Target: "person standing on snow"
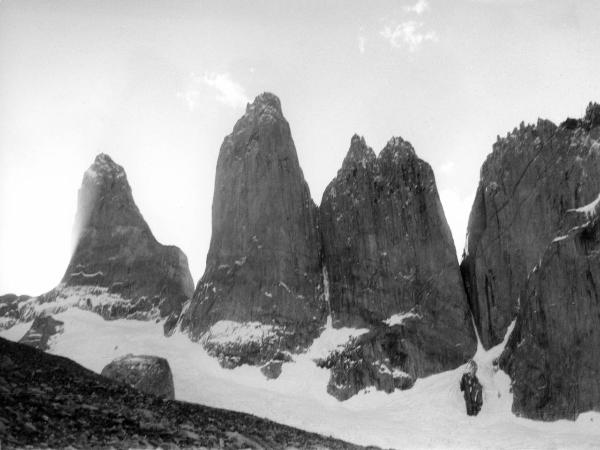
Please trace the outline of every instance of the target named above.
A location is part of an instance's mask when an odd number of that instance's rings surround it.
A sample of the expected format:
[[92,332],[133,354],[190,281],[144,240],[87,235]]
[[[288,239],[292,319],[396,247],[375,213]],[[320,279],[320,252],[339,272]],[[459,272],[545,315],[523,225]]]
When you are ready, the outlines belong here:
[[480,412],[483,401],[482,396],[482,386],[476,375],[477,365],[472,359],[467,364],[466,368],[467,370],[463,375],[460,382],[460,388],[464,395],[466,406],[467,415],[474,416]]

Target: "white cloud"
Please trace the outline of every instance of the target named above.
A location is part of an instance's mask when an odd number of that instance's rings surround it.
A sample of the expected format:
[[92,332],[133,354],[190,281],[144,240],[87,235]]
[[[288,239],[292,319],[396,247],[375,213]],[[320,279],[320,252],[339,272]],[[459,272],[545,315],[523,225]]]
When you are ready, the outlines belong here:
[[187,105],[190,111],[194,111],[196,109],[200,95],[199,91],[195,89],[191,89],[189,90],[177,93],[177,98],[183,99]]
[[366,39],[363,35],[359,35],[358,38],[358,48],[360,53],[363,54],[365,53],[365,49]]
[[411,20],[398,24],[393,28],[390,26],[385,26],[379,34],[388,41],[393,47],[400,48],[406,46],[410,52],[414,52],[425,42],[435,42],[439,39],[434,31],[423,31],[424,23]]
[[202,78],[202,82],[217,91],[217,100],[226,105],[234,108],[243,107],[249,102],[249,99],[245,92],[244,88],[238,83],[231,79],[230,73],[205,73]]
[[452,161],[447,161],[440,166],[439,171],[444,174],[450,174],[450,173],[454,172],[456,166],[454,162]]
[[[249,100],[243,87],[232,79],[229,73],[225,72],[224,73],[206,72],[203,76],[199,76],[192,73],[186,89],[177,93],[177,98],[182,99],[186,104],[190,111],[194,111],[198,106],[200,99],[207,96],[207,87],[216,92],[216,99],[220,102],[232,108],[244,107]],[[249,69],[250,73],[254,73],[256,68],[250,67]]]
[[413,5],[404,7],[405,11],[415,13],[419,16],[431,8],[427,0],[419,0]]

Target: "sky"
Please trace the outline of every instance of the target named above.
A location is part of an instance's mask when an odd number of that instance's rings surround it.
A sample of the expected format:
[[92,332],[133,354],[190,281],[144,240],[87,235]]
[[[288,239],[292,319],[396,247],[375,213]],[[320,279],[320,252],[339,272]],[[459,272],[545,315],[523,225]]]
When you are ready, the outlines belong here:
[[412,143],[418,155],[432,165],[445,212],[459,255],[464,244],[468,216],[478,183],[480,168],[498,135],[504,136],[521,122],[530,123],[541,117],[560,123],[567,117],[581,117],[589,101],[600,101],[600,10],[596,0],[535,0],[253,1],[133,1],[68,1],[0,0],[0,292],[36,295],[51,289],[60,281],[70,259],[77,194],[84,172],[98,153],[105,152],[125,168],[137,204],[160,243],[178,246],[186,253],[195,283],[202,275],[210,239],[214,175],[220,144],[255,96],[267,90],[279,96],[295,142],[301,165],[316,205],[340,167],[354,133],[359,133],[378,154],[392,136],[400,136]]

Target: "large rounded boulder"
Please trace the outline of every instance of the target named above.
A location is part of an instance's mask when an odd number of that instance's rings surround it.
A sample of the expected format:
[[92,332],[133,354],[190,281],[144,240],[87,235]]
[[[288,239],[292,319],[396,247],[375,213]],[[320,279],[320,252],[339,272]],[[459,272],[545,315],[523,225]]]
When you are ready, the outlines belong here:
[[106,377],[129,385],[143,392],[168,399],[174,399],[174,384],[171,370],[167,360],[158,356],[128,354],[114,360],[102,369],[101,375]]

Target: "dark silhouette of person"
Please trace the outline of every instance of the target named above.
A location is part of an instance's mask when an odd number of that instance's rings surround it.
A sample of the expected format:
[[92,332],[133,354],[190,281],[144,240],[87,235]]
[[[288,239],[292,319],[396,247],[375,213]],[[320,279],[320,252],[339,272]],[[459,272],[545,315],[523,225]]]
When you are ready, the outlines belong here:
[[482,386],[476,375],[477,365],[472,359],[467,364],[467,370],[463,375],[460,382],[460,388],[464,395],[467,415],[474,416],[480,412],[483,401],[482,394]]

